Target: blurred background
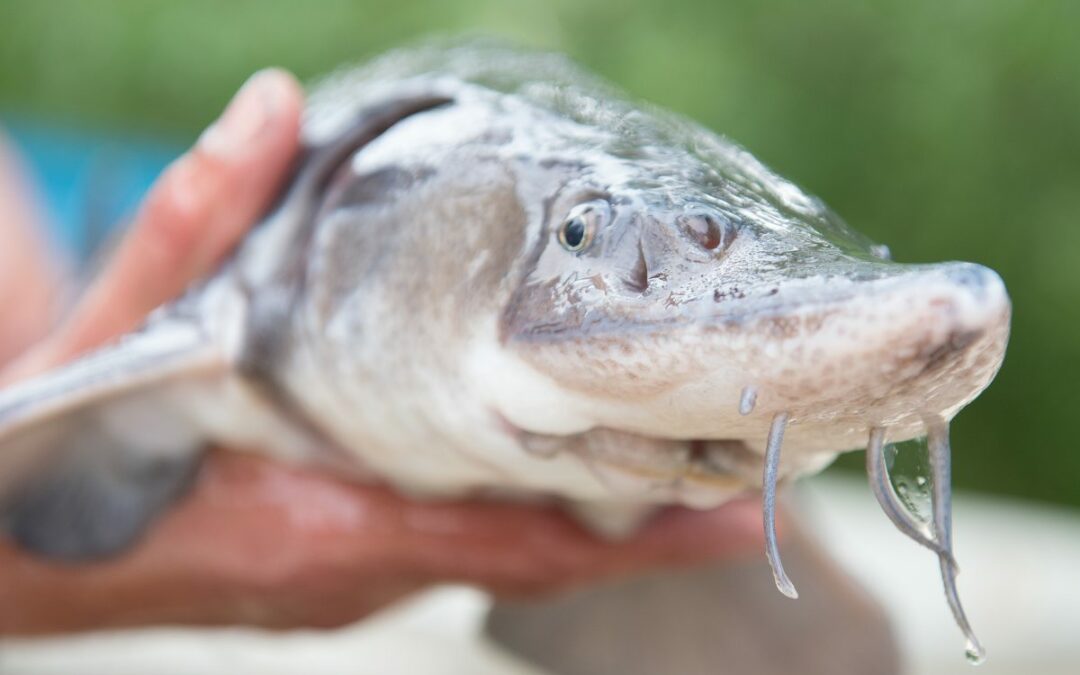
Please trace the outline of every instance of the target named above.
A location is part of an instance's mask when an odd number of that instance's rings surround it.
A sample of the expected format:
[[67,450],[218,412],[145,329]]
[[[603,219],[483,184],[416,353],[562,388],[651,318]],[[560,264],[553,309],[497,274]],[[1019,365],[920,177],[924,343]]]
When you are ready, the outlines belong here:
[[[121,218],[164,163],[194,139],[250,73],[267,65],[285,66],[306,80],[426,35],[464,32],[504,36],[519,43],[563,51],[634,95],[679,111],[737,140],[778,172],[823,198],[857,229],[891,246],[895,259],[908,262],[962,259],[986,264],[1002,274],[1015,302],[1013,334],[1007,360],[994,386],[959,416],[954,427],[956,486],[1080,506],[1080,453],[1072,436],[1075,411],[1080,410],[1080,142],[1080,2],[1009,0],[835,0],[824,4],[790,0],[678,0],[430,1],[391,3],[330,0],[315,3],[239,0],[230,3],[104,0],[91,3],[7,0],[0,2],[0,117],[45,177],[53,214],[75,247],[92,246],[105,226]],[[860,465],[854,456],[840,466]]]
[[[971,572],[978,588],[971,612],[1005,636],[1015,631],[1003,606],[978,598],[1000,592],[1012,574],[1071,576],[1063,561],[1079,559],[1080,455],[1072,435],[1080,398],[1080,3],[1066,0],[834,0],[823,4],[796,0],[548,0],[480,0],[399,2],[234,0],[230,2],[1,0],[0,5],[0,122],[23,148],[43,185],[61,239],[74,251],[86,253],[110,225],[123,219],[164,164],[190,144],[252,71],[270,65],[284,66],[306,80],[425,36],[465,33],[502,36],[520,44],[562,51],[632,94],[691,117],[739,142],[777,171],[821,197],[855,228],[890,246],[895,259],[909,263],[959,259],[980,262],[1002,273],[1014,301],[1013,335],[1005,365],[993,386],[958,417],[953,427],[954,481],[958,489],[1058,505],[1057,511],[1020,511],[999,501],[961,501],[957,518],[985,535],[977,542],[959,527],[963,559],[999,561],[999,569]],[[869,541],[886,548],[900,541],[866,498],[827,482],[812,491],[831,543],[854,551],[873,527],[893,538]],[[1047,580],[1030,603],[1045,602],[1042,616],[1059,631],[1044,653],[1074,642],[1063,622],[1078,585]],[[956,638],[937,594],[919,587],[934,605],[934,621],[916,625],[912,644],[933,643],[938,626]],[[1001,527],[1031,534],[1057,567],[1043,565],[1042,551],[993,540]],[[923,616],[904,586],[887,603],[912,617]],[[861,454],[842,459],[829,473],[861,472]],[[927,568],[924,583],[937,590],[930,561],[912,545],[913,563]],[[891,580],[883,574],[866,582],[888,597]],[[848,507],[843,513],[823,504],[838,494]],[[875,560],[847,558],[854,568],[868,569]],[[1034,633],[1024,638],[1033,650],[1042,644]]]

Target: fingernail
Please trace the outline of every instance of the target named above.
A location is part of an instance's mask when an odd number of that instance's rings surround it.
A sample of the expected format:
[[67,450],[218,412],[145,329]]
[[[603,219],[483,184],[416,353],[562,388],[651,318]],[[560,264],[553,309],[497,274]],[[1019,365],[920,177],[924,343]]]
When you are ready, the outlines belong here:
[[202,151],[224,158],[238,157],[245,154],[276,113],[281,96],[283,77],[280,71],[273,69],[264,69],[251,76],[234,96],[221,116],[199,137],[198,146]]

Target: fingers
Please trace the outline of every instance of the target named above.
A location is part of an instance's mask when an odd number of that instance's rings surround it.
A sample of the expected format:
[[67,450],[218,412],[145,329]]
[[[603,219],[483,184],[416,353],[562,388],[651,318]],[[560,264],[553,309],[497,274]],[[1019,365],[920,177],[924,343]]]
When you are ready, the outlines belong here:
[[613,541],[599,538],[567,517],[561,510],[530,507],[509,508],[494,504],[461,504],[459,515],[463,527],[451,542],[444,541],[442,548],[433,547],[415,560],[439,579],[480,584],[500,594],[517,596],[543,594],[597,581],[609,580],[648,570],[697,565],[712,561],[759,554],[763,548],[760,499],[749,498],[732,501],[717,509],[702,511],[668,507],[660,511],[644,528],[625,540]]
[[506,589],[541,590],[654,567],[687,564],[760,552],[763,548],[760,498],[738,499],[719,509],[706,511],[666,508],[635,536],[622,541],[604,540],[587,531],[558,507],[471,500],[410,500],[385,487],[356,485],[326,476],[314,470],[279,465],[270,461],[231,453],[213,453],[192,496],[162,528],[195,534],[249,549],[236,560],[255,559],[266,561],[257,571],[246,564],[236,572],[269,588],[301,585],[306,578],[331,579],[334,565],[370,571],[372,564],[385,564],[385,571],[433,581],[468,581]]
[[352,484],[303,469],[237,453],[211,452],[190,495],[168,513],[137,547],[116,560],[74,568],[26,558],[0,542],[0,597],[7,598],[0,610],[0,633],[32,633],[160,623],[243,624],[280,628],[342,625],[355,620],[414,590],[439,582],[473,583],[509,595],[535,594],[651,569],[761,553],[763,548],[760,506],[758,499],[739,500],[713,511],[666,510],[634,538],[621,542],[599,540],[554,507],[459,501],[412,502],[386,488]]
[[137,326],[150,310],[180,294],[189,283],[210,271],[269,207],[298,150],[303,94],[299,84],[286,72],[270,68],[254,75],[237,93],[221,117],[204,132],[193,149],[170,165],[152,188],[112,261],[79,303],[77,309],[39,360],[53,362],[65,360]]
[[44,238],[45,226],[32,201],[33,190],[13,151],[0,134],[0,309],[0,367],[45,334],[51,326],[57,309],[57,299],[61,276],[59,263],[50,255]]
[[[471,583],[505,594],[531,595],[647,570],[760,554],[763,547],[760,499],[737,500],[715,511],[664,510],[636,536],[621,542],[602,541],[556,507],[474,501],[410,500],[385,487],[357,485],[325,476],[318,472],[233,453],[221,452],[209,456],[192,495],[162,522],[135,557],[158,557],[156,566],[171,564],[209,574],[247,607],[262,607],[261,615],[244,619],[273,627],[340,625],[355,620],[402,594],[435,583]],[[195,545],[199,541],[219,542],[213,547]]]

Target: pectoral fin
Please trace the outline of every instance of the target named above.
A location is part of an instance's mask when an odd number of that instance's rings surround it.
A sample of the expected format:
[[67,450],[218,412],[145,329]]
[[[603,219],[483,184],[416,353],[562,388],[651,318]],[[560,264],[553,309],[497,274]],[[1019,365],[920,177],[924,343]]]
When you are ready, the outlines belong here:
[[72,560],[103,557],[119,552],[135,540],[164,509],[181,494],[194,476],[204,439],[174,399],[177,385],[188,379],[223,372],[227,364],[221,354],[195,326],[169,320],[60,369],[0,392],[0,527],[21,546],[50,557]]

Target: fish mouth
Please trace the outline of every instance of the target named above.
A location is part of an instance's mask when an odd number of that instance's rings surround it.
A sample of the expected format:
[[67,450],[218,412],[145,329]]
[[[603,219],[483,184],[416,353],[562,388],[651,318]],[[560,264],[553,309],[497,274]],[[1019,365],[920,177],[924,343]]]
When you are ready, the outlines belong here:
[[[569,436],[554,436],[524,432],[519,435],[520,444],[529,454],[546,459],[565,453],[576,457],[614,497],[657,503],[678,503],[699,508],[713,508],[738,494],[759,488],[764,465],[762,454],[753,450],[749,441],[741,439],[669,439],[609,428],[597,428]],[[782,481],[810,470],[817,470],[832,458],[831,454],[821,464],[815,463],[812,468],[791,461],[784,466]]]
[[680,441],[665,441],[661,439],[650,439],[653,444],[664,448],[651,458],[618,458],[598,453],[583,453],[581,457],[605,485],[617,481],[616,474],[621,473],[629,482],[639,478],[644,484],[645,489],[653,492],[670,491],[677,500],[678,494],[686,485],[713,488],[721,490],[748,489],[755,486],[754,473],[760,474],[762,465],[761,456],[751,450],[745,441],[730,439],[711,440],[695,439]]
[[618,486],[620,475],[627,483],[639,479],[645,490],[652,492],[670,492],[676,502],[687,487],[711,488],[721,491],[754,489],[759,482],[763,465],[762,456],[750,449],[746,441],[735,439],[697,439],[666,441],[662,439],[646,439],[658,448],[649,458],[638,456],[629,458],[615,457],[599,452],[582,453],[580,457],[605,484]]

